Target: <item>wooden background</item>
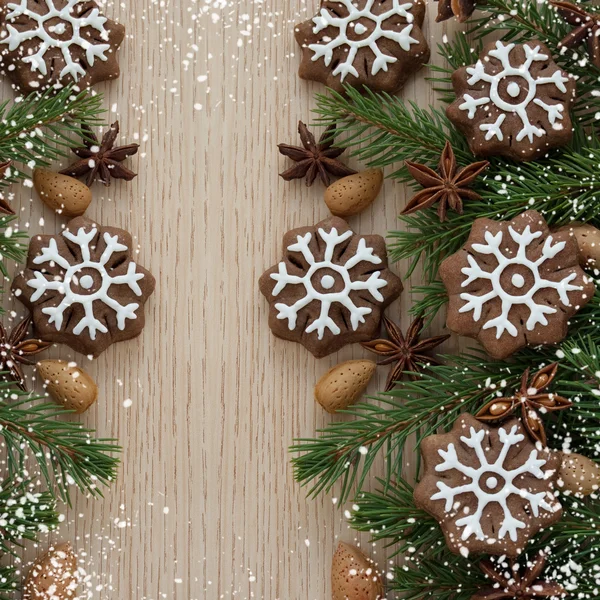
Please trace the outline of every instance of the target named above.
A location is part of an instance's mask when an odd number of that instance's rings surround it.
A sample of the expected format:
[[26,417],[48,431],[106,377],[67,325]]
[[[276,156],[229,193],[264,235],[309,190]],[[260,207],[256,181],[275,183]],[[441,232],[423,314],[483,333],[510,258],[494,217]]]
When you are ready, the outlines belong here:
[[[351,347],[318,361],[301,346],[273,338],[267,326],[267,304],[257,288],[258,275],[280,259],[282,234],[292,228],[315,223],[328,215],[320,183],[309,189],[301,182],[286,183],[277,176],[290,163],[277,152],[278,142],[297,143],[297,120],[311,121],[314,92],[324,88],[300,80],[292,25],[317,13],[317,0],[139,0],[108,5],[105,12],[128,26],[128,34],[121,51],[122,78],[102,88],[110,121],[120,118],[123,142],[138,141],[143,147],[130,164],[140,175],[132,184],[96,185],[88,215],[103,224],[128,228],[139,244],[138,262],[157,275],[157,290],[147,305],[147,325],[140,339],[113,346],[96,361],[80,363],[99,381],[100,402],[81,420],[104,436],[116,436],[124,447],[119,479],[100,502],[76,494],[73,508],[65,508],[66,524],[53,539],[72,539],[89,574],[85,595],[93,598],[139,600],[215,600],[219,598],[281,600],[323,600],[329,597],[329,565],[337,539],[365,543],[365,551],[386,567],[384,550],[357,539],[345,522],[344,507],[335,507],[330,495],[312,501],[293,479],[287,448],[295,437],[309,436],[331,419],[313,400],[313,385],[326,370],[341,360],[368,356],[360,347]],[[378,201],[362,215],[349,220],[356,232],[384,234],[397,226],[396,217],[407,200],[406,189],[388,180]],[[30,188],[16,187],[14,204],[21,209],[19,224],[30,233],[57,233],[66,221],[45,208]],[[402,96],[425,106],[436,101],[424,69],[406,86]],[[418,270],[388,313],[406,328],[411,286],[419,283]],[[430,2],[425,30],[433,48],[452,25],[434,23],[436,4]],[[373,393],[384,386],[386,370],[382,368],[368,390]],[[47,356],[83,358],[63,347],[52,349]],[[406,265],[396,264],[393,269],[402,276]],[[443,323],[437,322],[431,333],[441,333]],[[453,340],[442,349],[453,351]]]

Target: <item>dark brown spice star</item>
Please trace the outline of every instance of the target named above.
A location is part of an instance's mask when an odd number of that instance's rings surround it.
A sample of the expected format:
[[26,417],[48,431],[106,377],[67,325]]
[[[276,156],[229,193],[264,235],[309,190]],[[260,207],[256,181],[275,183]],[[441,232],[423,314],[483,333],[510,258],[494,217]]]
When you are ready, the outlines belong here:
[[[0,192],[0,214],[14,215],[16,214],[14,210],[8,201],[4,197]],[[10,166],[11,166],[12,162],[10,159],[1,163],[0,164],[0,179],[2,179]]]
[[545,598],[563,598],[567,597],[567,592],[563,586],[556,582],[538,579],[544,570],[547,555],[539,553],[536,559],[527,563],[526,568],[521,569],[518,563],[509,560],[506,565],[495,564],[488,560],[484,560],[479,565],[481,569],[494,584],[472,595],[471,600],[531,600]]
[[311,186],[318,176],[325,185],[329,186],[331,180],[330,176],[343,177],[356,173],[353,169],[349,168],[337,159],[346,149],[333,146],[335,125],[328,127],[317,144],[314,136],[303,122],[299,121],[298,131],[302,142],[302,147],[283,144],[278,145],[280,153],[296,162],[294,166],[279,175],[288,182],[295,179],[306,178],[306,186]]
[[0,325],[0,371],[5,371],[4,376],[9,378],[15,382],[20,389],[26,391],[25,381],[21,364],[33,366],[36,362],[29,359],[34,356],[49,348],[53,344],[35,339],[25,339],[31,322],[31,315],[23,319],[9,334],[1,322]]
[[117,120],[104,135],[101,143],[88,125],[82,128],[85,135],[83,134],[84,146],[71,149],[81,159],[59,173],[75,177],[87,175],[86,184],[89,188],[97,178],[105,185],[109,186],[112,178],[130,181],[138,175],[121,164],[127,157],[137,154],[139,148],[139,144],[131,144],[123,146],[114,146],[119,133],[119,124]]
[[556,8],[557,12],[568,24],[573,26],[573,30],[560,42],[560,45],[569,48],[575,48],[585,41],[587,42],[590,59],[595,66],[600,69],[600,15],[587,12],[580,6],[565,1],[551,0],[551,5]]
[[438,202],[438,215],[441,222],[445,220],[448,207],[462,215],[463,209],[463,200],[481,200],[481,196],[467,187],[490,165],[487,161],[476,162],[463,168],[457,168],[456,159],[451,144],[447,142],[440,158],[439,167],[439,173],[424,165],[406,160],[407,167],[412,177],[425,188],[419,192],[411,199],[402,212],[402,214],[410,214],[430,207]]
[[438,14],[436,18],[436,22],[441,22],[449,19],[455,17],[461,22],[465,22],[474,11],[476,6],[475,0],[439,0],[438,9]]
[[531,438],[535,441],[541,442],[546,447],[547,439],[540,415],[549,412],[553,412],[567,409],[572,405],[570,401],[558,395],[544,391],[552,382],[558,370],[558,363],[553,363],[542,369],[529,380],[529,368],[522,374],[520,390],[513,396],[495,399],[486,404],[475,416],[481,421],[488,422],[501,421],[509,417],[520,407],[522,420]]
[[424,319],[422,315],[415,319],[410,326],[405,337],[397,325],[384,315],[383,320],[389,339],[378,339],[360,344],[366,349],[384,358],[378,365],[386,365],[395,363],[391,369],[387,379],[385,391],[391,390],[396,382],[400,380],[404,372],[413,372],[412,378],[416,379],[418,374],[422,369],[421,364],[440,364],[436,359],[425,354],[435,348],[448,339],[451,335],[444,335],[433,337],[420,341],[419,337],[424,325]]

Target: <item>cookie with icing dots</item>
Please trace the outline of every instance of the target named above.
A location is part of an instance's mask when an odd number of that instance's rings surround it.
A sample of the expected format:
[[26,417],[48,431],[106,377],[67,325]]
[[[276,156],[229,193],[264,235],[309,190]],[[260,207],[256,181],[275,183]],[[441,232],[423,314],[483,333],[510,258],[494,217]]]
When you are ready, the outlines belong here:
[[558,67],[546,45],[536,40],[523,44],[495,42],[486,47],[476,64],[461,68],[454,72],[452,78],[456,99],[447,109],[447,116],[466,136],[472,152],[478,156],[502,155],[518,161],[534,160],[553,148],[561,147],[569,143],[572,137],[572,123],[569,111],[575,95],[576,84],[574,79]]
[[567,230],[551,233],[545,220],[539,212],[530,210],[507,222],[500,222],[484,218],[475,220],[465,247],[443,261],[440,267],[440,275],[449,296],[447,326],[454,332],[477,339],[492,358],[504,359],[525,346],[559,343],[566,336],[569,319],[592,299],[595,289],[594,281],[580,268],[577,243]]
[[125,28],[102,14],[97,3],[93,0],[0,0],[0,71],[13,82],[14,87],[24,93],[43,91],[51,87],[61,87],[74,82],[79,89],[85,89],[99,82],[117,78],[120,72],[116,54],[125,36]]
[[313,226],[295,229],[285,234],[283,241],[284,259],[261,275],[259,288],[270,304],[269,325],[277,337],[301,343],[317,357],[322,357],[338,350],[346,344],[373,339],[379,331],[383,309],[399,296],[403,286],[400,279],[388,269],[385,240],[379,235],[362,236],[354,233],[343,219],[332,217]]
[[425,14],[425,2],[421,0],[322,0],[319,13],[311,19],[298,25],[295,31],[295,37],[302,50],[302,59],[299,71],[300,78],[321,82],[337,91],[342,91],[345,84],[361,89],[365,85],[372,90],[394,93],[401,89],[409,77],[428,61],[430,54],[429,47],[421,30]]
[[26,268],[12,283],[13,294],[31,311],[37,336],[46,341],[65,343],[75,350],[87,355],[97,356],[113,343],[130,339],[140,334],[144,326],[144,305],[155,288],[155,279],[147,270],[132,261],[132,237],[124,230],[112,227],[102,227],[86,217],[79,217],[69,222],[65,230],[59,235],[39,235],[31,238]]
[[432,515],[440,524],[450,550],[465,557],[473,553],[518,556],[534,534],[560,520],[562,508],[555,495],[554,488],[561,461],[560,453],[536,445],[527,435],[522,423],[516,418],[497,426],[480,423],[472,414],[464,413],[457,420],[449,433],[429,436],[420,444],[423,463],[423,476],[413,492],[416,506]]

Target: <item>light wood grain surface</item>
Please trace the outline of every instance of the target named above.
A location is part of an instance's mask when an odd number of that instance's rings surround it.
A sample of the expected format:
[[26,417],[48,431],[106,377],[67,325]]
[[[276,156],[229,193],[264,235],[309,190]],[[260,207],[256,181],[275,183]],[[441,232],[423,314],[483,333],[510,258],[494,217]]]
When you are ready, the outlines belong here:
[[[277,152],[278,142],[297,143],[297,120],[311,121],[314,92],[324,88],[297,79],[298,58],[292,25],[316,13],[317,0],[214,1],[202,0],[138,0],[127,3],[110,3],[105,12],[128,26],[128,36],[121,51],[122,78],[103,87],[109,120],[120,119],[124,141],[140,141],[141,156],[132,160],[140,175],[132,184],[96,185],[88,215],[104,224],[128,228],[139,245],[138,261],[157,276],[157,290],[147,305],[147,325],[140,339],[113,346],[96,361],[83,364],[98,381],[102,392],[96,407],[81,419],[104,436],[118,437],[124,449],[118,480],[99,502],[76,495],[73,508],[64,508],[67,522],[55,539],[73,539],[90,574],[87,590],[91,598],[139,600],[215,600],[219,598],[281,600],[323,600],[330,597],[329,563],[337,540],[363,542],[366,552],[386,567],[384,550],[357,538],[345,522],[343,507],[335,507],[330,495],[312,501],[293,479],[287,448],[295,437],[309,436],[331,419],[314,402],[312,389],[319,376],[340,360],[367,356],[358,346],[317,361],[301,346],[273,338],[267,324],[267,303],[258,292],[257,277],[280,258],[282,234],[291,228],[312,224],[328,215],[319,184],[307,189],[302,182],[285,183],[277,175],[288,163]],[[405,188],[387,180],[382,195],[364,214],[349,221],[357,232],[383,234],[397,227],[397,215],[407,200]],[[56,233],[66,221],[43,206],[32,189],[16,188],[14,204],[21,207],[19,223],[31,233]],[[436,101],[423,69],[404,89],[402,96],[425,106]],[[389,314],[407,327],[411,285],[420,283],[417,270]],[[425,30],[433,48],[449,27],[434,24],[436,5],[431,1]],[[373,393],[382,388],[387,373],[382,369],[368,390]],[[62,346],[48,353],[53,357],[75,356]],[[402,276],[407,265],[397,264],[392,268]],[[431,330],[437,334],[443,327],[438,321]],[[443,350],[453,351],[452,341]]]

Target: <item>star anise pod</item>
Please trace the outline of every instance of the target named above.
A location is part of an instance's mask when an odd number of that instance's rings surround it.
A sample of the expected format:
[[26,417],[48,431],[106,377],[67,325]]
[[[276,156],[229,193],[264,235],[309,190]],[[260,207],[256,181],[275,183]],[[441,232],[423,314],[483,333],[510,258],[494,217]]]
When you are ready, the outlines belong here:
[[384,315],[383,320],[389,339],[378,339],[360,344],[366,349],[384,358],[378,365],[393,364],[387,379],[385,391],[391,390],[402,377],[403,373],[410,372],[415,373],[411,378],[416,379],[418,374],[422,369],[422,364],[440,364],[436,359],[426,354],[448,339],[451,335],[443,335],[420,340],[419,337],[424,325],[424,319],[422,315],[415,319],[410,326],[405,337],[397,325]]
[[65,169],[60,171],[61,174],[77,177],[87,175],[86,184],[90,188],[96,179],[100,180],[105,186],[109,186],[112,178],[130,181],[138,175],[121,164],[127,157],[137,154],[139,147],[138,143],[114,147],[119,131],[119,124],[117,120],[103,136],[101,143],[88,125],[83,126],[83,134],[84,146],[71,149],[81,160],[75,162]]
[[556,582],[538,579],[544,570],[546,560],[546,554],[540,552],[535,560],[528,563],[523,570],[517,562],[509,561],[504,568],[500,564],[485,560],[480,563],[480,568],[492,581],[493,585],[482,590],[472,596],[470,600],[531,600],[543,598],[565,598],[567,593],[564,587]]
[[544,392],[555,378],[558,368],[558,363],[553,363],[540,370],[529,380],[529,368],[522,375],[520,389],[513,396],[494,399],[485,405],[476,415],[477,419],[486,422],[494,422],[501,421],[509,417],[520,407],[522,420],[530,436],[533,440],[541,442],[546,447],[547,439],[541,418],[542,414],[568,409],[572,404],[569,400],[553,393]]
[[31,322],[31,315],[23,319],[9,334],[1,322],[0,325],[0,371],[4,371],[4,377],[9,376],[17,385],[21,390],[26,391],[25,381],[23,371],[20,365],[34,365],[35,361],[31,360],[30,357],[34,356],[49,348],[53,344],[36,339],[26,339],[29,326]]
[[560,42],[560,45],[569,48],[574,48],[586,41],[591,62],[600,70],[600,15],[587,12],[580,6],[565,1],[551,0],[551,5],[555,7],[558,13],[568,24],[573,26],[573,30]]
[[356,173],[353,169],[349,168],[337,159],[346,149],[333,146],[335,125],[328,127],[317,144],[314,136],[303,122],[299,121],[298,130],[303,147],[284,144],[278,144],[279,152],[297,162],[294,166],[279,175],[288,182],[294,179],[305,178],[307,186],[311,186],[318,176],[325,185],[329,187],[331,176],[342,177]]
[[407,167],[412,177],[425,188],[419,192],[411,199],[402,212],[402,214],[408,214],[431,207],[434,203],[438,203],[438,215],[441,222],[445,220],[448,207],[462,215],[463,209],[463,200],[481,200],[481,196],[467,187],[489,166],[489,161],[484,161],[473,163],[463,168],[457,168],[456,158],[450,142],[447,142],[440,158],[439,167],[439,173],[424,165],[406,160]]
[[438,9],[438,14],[436,18],[436,22],[441,22],[449,19],[455,17],[461,22],[465,22],[474,11],[476,6],[476,0],[439,0]]
[[[0,192],[0,214],[16,215],[14,210],[8,201],[4,197]],[[0,179],[2,179],[5,173],[12,164],[12,160],[8,160],[0,163]]]

